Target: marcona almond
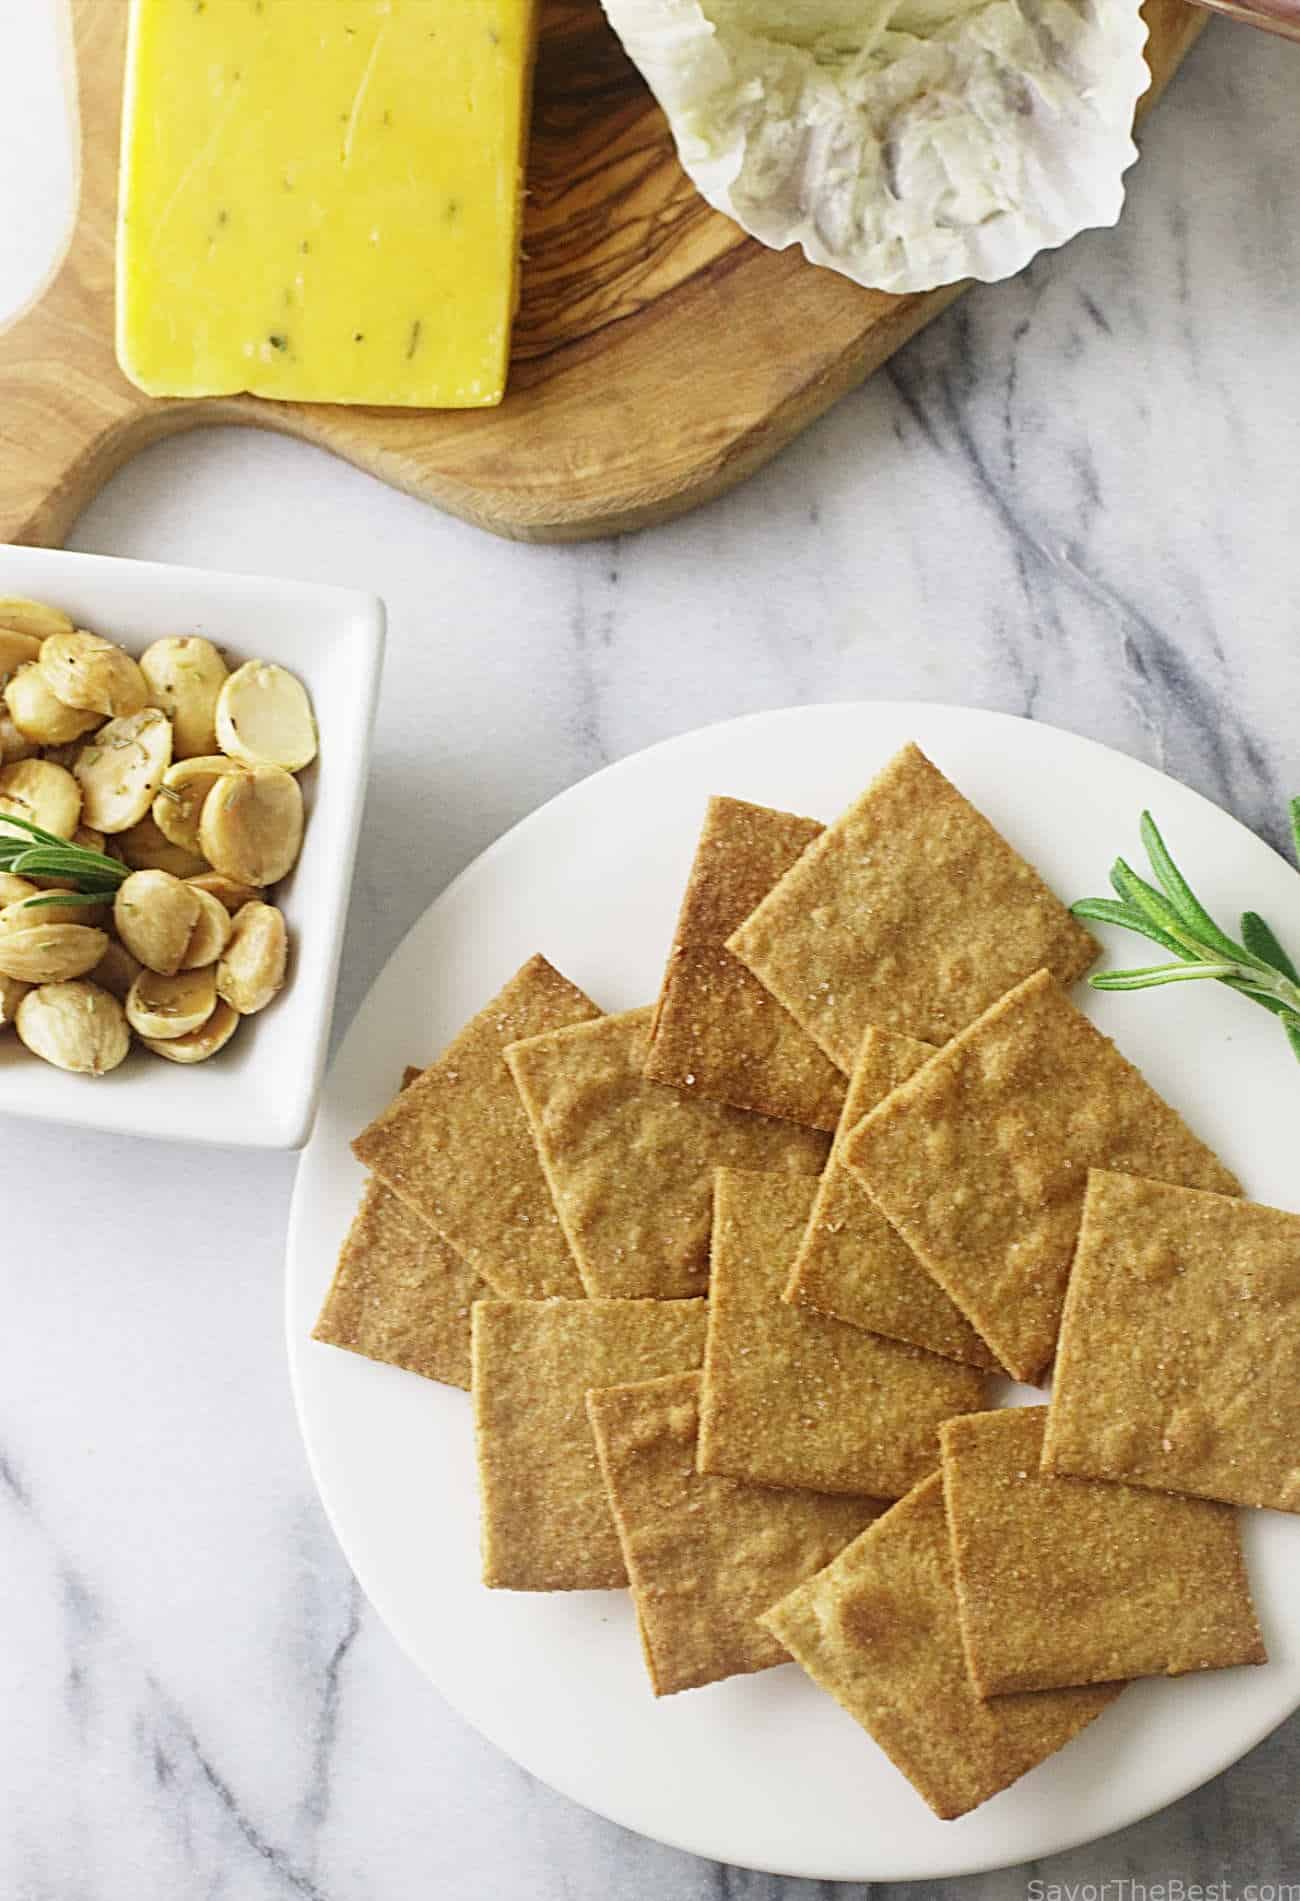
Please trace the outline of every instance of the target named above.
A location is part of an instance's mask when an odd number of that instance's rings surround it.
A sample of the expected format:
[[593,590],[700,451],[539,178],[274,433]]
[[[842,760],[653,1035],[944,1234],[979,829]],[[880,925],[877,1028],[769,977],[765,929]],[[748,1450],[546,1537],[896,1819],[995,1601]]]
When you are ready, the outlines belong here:
[[23,998],[29,991],[31,986],[20,980],[11,978],[0,973],[0,1030],[12,1026],[17,1008]]
[[42,642],[32,635],[0,626],[0,680],[15,673],[21,666],[38,661]]
[[107,990],[119,1000],[124,1002],[132,985],[144,967],[119,940],[111,938],[100,960],[88,974],[89,980]]
[[25,739],[39,746],[55,746],[72,742],[99,726],[103,717],[99,713],[70,708],[63,704],[51,691],[38,664],[33,662],[19,668],[5,684],[3,698],[14,726]]
[[170,717],[174,732],[174,758],[182,759],[215,753],[218,749],[215,726],[217,699],[229,671],[218,649],[207,639],[195,636],[173,636],[155,641],[141,657],[140,666],[148,685],[152,702]]
[[198,756],[172,763],[165,774],[152,810],[153,819],[162,834],[173,844],[195,854],[200,851],[199,826],[202,808],[208,794],[218,779],[233,770],[231,762],[221,754]]
[[126,1021],[145,1040],[170,1040],[198,1030],[209,1020],[218,1003],[213,969],[209,969],[184,971],[172,976],[164,976],[150,970],[142,971],[133,984],[125,1002]]
[[36,743],[23,736],[14,724],[6,704],[0,703],[0,765],[35,757],[39,749]]
[[278,766],[252,766],[227,774],[215,784],[205,800],[200,825],[200,848],[214,869],[234,879],[260,888],[278,882],[295,865],[301,846],[304,826],[303,803],[298,781]]
[[231,937],[232,927],[231,917],[219,900],[206,890],[192,884],[191,888],[200,903],[200,913],[187,946],[181,970],[197,969],[215,964],[224,952]]
[[207,1060],[229,1042],[240,1022],[240,1017],[225,1001],[219,1000],[212,1015],[202,1027],[181,1037],[164,1040],[142,1039],[150,1051],[175,1063],[194,1064]]
[[256,1014],[270,1004],[284,984],[287,961],[288,942],[285,921],[279,908],[260,902],[246,904],[235,917],[230,940],[218,966],[216,984],[219,995],[242,1015]]
[[257,900],[261,894],[257,889],[229,878],[218,872],[209,871],[190,877],[186,881],[196,888],[204,890],[217,898],[232,917],[246,903]]
[[123,1009],[116,998],[92,983],[72,981],[46,984],[27,993],[18,1006],[15,1022],[18,1035],[29,1050],[54,1066],[73,1073],[100,1076],[117,1067],[129,1053],[130,1037]]
[[86,630],[51,635],[41,646],[39,666],[48,688],[65,706],[120,718],[137,712],[148,704],[148,686],[137,662],[120,646]]
[[239,667],[223,683],[216,707],[216,734],[221,751],[248,765],[274,765],[291,772],[303,769],[317,754],[317,734],[310,700],[301,681],[284,667],[256,659]]
[[117,856],[132,869],[160,869],[186,881],[204,869],[206,861],[199,853],[175,844],[163,834],[150,811],[134,825],[116,836]]
[[95,743],[84,748],[74,771],[82,789],[84,822],[107,834],[121,833],[140,821],[148,813],[172,757],[172,729],[166,716],[150,707],[124,718],[111,720],[96,736]]
[[9,812],[63,839],[71,839],[78,827],[83,797],[74,776],[64,768],[42,759],[31,759],[0,767],[0,835],[14,836],[19,828],[5,828],[2,815]]
[[22,597],[0,597],[0,628],[25,634],[41,642],[53,635],[73,631],[73,622],[66,613],[45,603]]
[[37,986],[84,977],[100,960],[109,943],[106,932],[84,925],[50,922],[50,910],[45,911],[44,920],[35,924],[8,915],[23,907],[10,906],[0,913],[0,974]]
[[174,975],[180,968],[201,909],[199,896],[181,881],[160,870],[145,870],[132,873],[118,889],[114,902],[114,926],[123,945],[148,968],[163,975]]

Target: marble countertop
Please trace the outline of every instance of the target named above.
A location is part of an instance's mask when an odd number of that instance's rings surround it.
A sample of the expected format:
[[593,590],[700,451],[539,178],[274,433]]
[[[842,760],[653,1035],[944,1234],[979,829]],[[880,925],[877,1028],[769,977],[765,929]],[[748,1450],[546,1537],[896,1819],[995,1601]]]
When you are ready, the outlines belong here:
[[[342,1027],[405,930],[457,870],[532,806],[609,760],[698,723],[792,702],[882,696],[962,701],[1061,723],[1162,765],[1277,840],[1285,794],[1300,789],[1300,431],[1299,49],[1215,22],[1150,125],[1122,226],[1038,261],[1018,282],[973,293],[743,490],[671,528],[573,549],[536,549],[494,542],[300,445],[221,430],[160,445],[116,476],[70,537],[82,549],[319,578],[383,592],[391,610],[389,661],[337,1017]],[[0,1893],[14,1901],[430,1901],[713,1901],[811,1901],[813,1886],[710,1865],[621,1832],[549,1793],[471,1732],[412,1670],[360,1596],[317,1504],[292,1415],[281,1330],[281,1259],[293,1161],[84,1137],[6,1122],[0,1312]],[[1198,1794],[1127,1833],[1040,1866],[947,1885],[965,1901],[1045,1882],[1266,1882],[1300,1878],[1300,1720]],[[12,305],[56,245],[69,169],[49,126],[58,106],[45,0],[0,24],[0,66],[27,76],[0,130],[0,305]]]

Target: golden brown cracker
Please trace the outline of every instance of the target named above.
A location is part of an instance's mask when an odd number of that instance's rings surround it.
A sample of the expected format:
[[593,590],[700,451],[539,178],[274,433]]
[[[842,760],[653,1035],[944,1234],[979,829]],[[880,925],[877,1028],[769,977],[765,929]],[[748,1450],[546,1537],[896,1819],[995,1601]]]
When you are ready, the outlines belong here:
[[431,1065],[353,1144],[356,1155],[392,1190],[434,1227],[499,1294],[518,1297],[581,1296],[582,1286],[537,1159],[528,1124],[502,1056],[506,1045],[520,1038],[600,1016],[596,1006],[538,955],[530,959]]
[[1115,1685],[1026,1693],[983,1702],[969,1681],[961,1637],[941,1478],[936,1472],[872,1525],[827,1567],[766,1613],[760,1621],[777,1636],[810,1676],[863,1726],[941,1819],[955,1819],[1003,1790],[1071,1740],[1119,1694]]
[[[470,1387],[471,1304],[492,1292],[456,1251],[381,1183],[371,1177],[338,1260],[334,1277],[313,1331],[313,1338],[463,1389]],[[407,1066],[401,1086],[406,1089],[421,1073],[417,1067]]]
[[643,1008],[513,1045],[506,1056],[528,1114],[550,1188],[588,1293],[598,1297],[682,1297],[701,1294],[706,1288],[713,1171],[718,1165],[817,1175],[830,1145],[824,1133],[742,1111],[644,1079],[645,1042],[651,1011]]
[[726,940],[823,829],[818,822],[732,798],[714,797],[709,801],[652,1024],[645,1068],[646,1077],[754,1112],[832,1131],[845,1095],[845,1077],[763,985],[725,947]]
[[701,1470],[764,1484],[898,1498],[937,1464],[939,1421],[984,1404],[983,1378],[976,1370],[818,1314],[784,1305],[781,1295],[811,1208],[817,1184],[795,1178],[720,1170],[716,1176],[709,1317],[698,1462]]
[[313,1330],[313,1338],[460,1388],[470,1387],[470,1320],[472,1304],[492,1291],[456,1251],[385,1186],[374,1178],[366,1183],[362,1201],[341,1252],[332,1284]]
[[972,1682],[983,1697],[1265,1662],[1267,1657],[1252,1606],[1235,1510],[1229,1506],[1096,1480],[1040,1472],[1047,1408],[1006,1409],[948,1421],[940,1430],[945,1500],[952,1543],[962,1634]]
[[1066,1309],[1045,1445],[1045,1465],[1056,1473],[1096,1476],[1250,1506],[1300,1513],[1300,1214],[1099,1170],[1090,1176]]
[[827,1563],[883,1509],[874,1501],[794,1491],[779,1492],[727,1478],[702,1476],[695,1470],[700,1374],[687,1373],[587,1394],[587,1409],[634,1599],[652,1688],[658,1697],[789,1661],[783,1647],[755,1621],[770,1604]]
[[728,947],[751,969],[838,1065],[850,1072],[864,1032],[873,1025],[941,1046],[1023,978],[1045,966],[1067,985],[1083,973],[1097,956],[1098,945],[1028,863],[913,743],[890,761],[859,799],[829,827],[728,941]]
[[875,1109],[843,1141],[842,1156],[920,1260],[1016,1378],[1034,1383],[1053,1357],[1088,1169],[1094,1165],[1232,1193],[1236,1179],[1102,1034],[1076,1009],[1046,970],[1012,990]]
[[884,1031],[867,1030],[855,1067],[838,1131],[784,1295],[787,1302],[978,1367],[995,1368],[995,1357],[955,1304],[919,1262],[843,1161],[843,1142],[864,1116],[934,1054],[934,1046]]
[[483,1579],[491,1587],[537,1591],[618,1588],[627,1578],[585,1408],[586,1392],[699,1368],[703,1350],[706,1305],[701,1301],[487,1301],[476,1302],[473,1312],[473,1391],[480,1488]]

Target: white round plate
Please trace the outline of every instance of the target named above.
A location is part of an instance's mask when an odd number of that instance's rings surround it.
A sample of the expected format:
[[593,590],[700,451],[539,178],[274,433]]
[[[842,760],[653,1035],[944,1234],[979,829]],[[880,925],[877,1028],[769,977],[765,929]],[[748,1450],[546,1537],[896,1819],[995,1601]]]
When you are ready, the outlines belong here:
[[[1300,1705],[1300,1520],[1266,1512],[1243,1515],[1252,1582],[1272,1661],[1267,1666],[1133,1686],[1080,1739],[999,1797],[957,1823],[938,1822],[869,1738],[792,1665],[658,1701],[650,1693],[625,1593],[519,1595],[481,1588],[471,1415],[467,1396],[309,1340],[363,1180],[347,1143],[393,1095],[405,1063],[427,1062],[530,953],[540,950],[608,1010],[654,998],[707,795],[717,791],[830,820],[903,742],[913,737],[1068,899],[1104,893],[1115,853],[1138,854],[1138,813],[1149,805],[1200,895],[1225,917],[1258,906],[1285,941],[1300,942],[1300,878],[1276,854],[1213,805],[1146,766],[1056,729],[992,713],[918,704],[843,704],[758,715],[670,740],[602,771],[533,814],[471,864],[416,925],[372,990],[339,1052],[297,1186],[289,1247],[287,1334],[297,1406],[315,1478],[337,1535],[370,1601],[422,1671],[472,1724],[539,1779],[622,1825],[706,1857],[799,1877],[886,1880],[953,1876],[1041,1857],[1095,1838],[1161,1808],[1232,1763]],[[1297,1208],[1295,1149],[1300,1070],[1271,1018],[1217,986],[1200,984],[1116,997],[1080,990],[1079,999],[1262,1200]],[[1108,961],[1147,962],[1144,942],[1114,933]]]

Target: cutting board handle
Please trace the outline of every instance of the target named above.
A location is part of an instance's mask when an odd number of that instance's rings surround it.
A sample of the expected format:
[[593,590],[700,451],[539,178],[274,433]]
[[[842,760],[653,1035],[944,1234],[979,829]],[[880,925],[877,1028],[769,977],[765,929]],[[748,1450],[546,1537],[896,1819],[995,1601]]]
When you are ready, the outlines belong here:
[[0,542],[59,544],[83,506],[118,467],[145,443],[207,419],[200,406],[157,404],[132,387],[119,371],[105,314],[113,309],[113,246],[125,7],[92,0],[72,0],[71,27],[77,94],[74,134],[81,146],[79,202],[70,244],[61,265],[30,307],[0,334]]
[[77,325],[77,286],[66,265],[38,308],[0,335],[0,542],[59,546],[79,512],[109,476],[146,442],[199,419],[190,414],[183,423],[127,385],[110,354],[105,364],[100,341]]

